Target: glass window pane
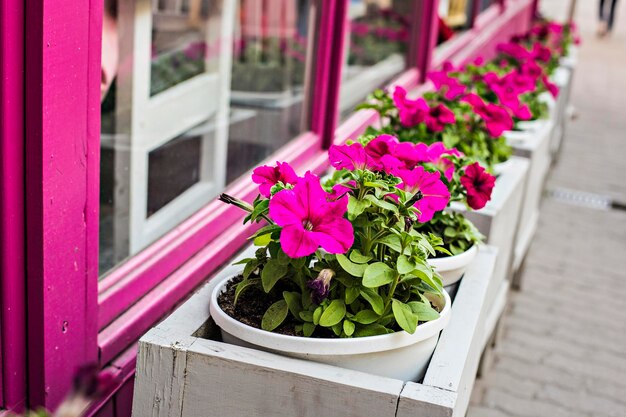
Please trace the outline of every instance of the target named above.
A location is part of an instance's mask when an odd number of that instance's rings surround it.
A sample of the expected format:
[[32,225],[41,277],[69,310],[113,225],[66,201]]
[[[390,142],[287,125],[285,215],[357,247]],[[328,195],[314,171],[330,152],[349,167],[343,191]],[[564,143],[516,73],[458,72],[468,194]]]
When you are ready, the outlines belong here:
[[308,106],[305,100],[313,78],[311,57],[315,55],[318,0],[136,0],[132,2],[106,0],[103,31],[102,72],[102,121],[100,235],[100,273],[104,274],[166,233],[210,201],[229,184],[300,134],[308,130]]
[[413,14],[414,0],[349,0],[349,22],[350,28],[346,42],[346,51],[340,95],[340,104],[339,108],[342,119],[353,112],[355,106],[364,100],[369,93],[378,88],[383,86],[406,68],[406,57],[412,29],[410,18]]
[[440,0],[439,5],[439,28],[438,45],[450,39],[456,34],[466,31],[470,28],[472,11],[474,1],[491,1],[489,0]]

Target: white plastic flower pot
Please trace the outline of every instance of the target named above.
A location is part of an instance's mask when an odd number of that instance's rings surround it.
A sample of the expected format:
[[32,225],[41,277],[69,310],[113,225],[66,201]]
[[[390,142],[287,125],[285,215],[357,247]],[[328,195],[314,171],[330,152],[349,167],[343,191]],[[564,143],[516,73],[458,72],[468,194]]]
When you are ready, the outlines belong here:
[[405,381],[417,381],[422,379],[437,344],[440,331],[445,328],[451,318],[451,299],[444,290],[445,306],[438,319],[420,324],[414,334],[401,331],[392,334],[355,338],[312,338],[284,335],[261,330],[242,323],[226,314],[219,306],[217,300],[232,277],[229,277],[216,285],[212,293],[210,304],[210,315],[220,328],[223,341],[231,344],[258,349],[297,358],[309,360]]
[[434,258],[428,259],[428,263],[441,275],[443,286],[446,287],[453,285],[461,279],[467,268],[474,259],[478,251],[477,245],[474,245],[464,252],[457,255],[438,258]]

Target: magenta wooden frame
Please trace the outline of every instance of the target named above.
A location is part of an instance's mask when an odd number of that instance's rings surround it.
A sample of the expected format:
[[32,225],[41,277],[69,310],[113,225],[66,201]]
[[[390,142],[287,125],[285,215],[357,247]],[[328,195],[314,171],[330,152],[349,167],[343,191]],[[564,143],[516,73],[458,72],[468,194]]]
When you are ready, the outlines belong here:
[[[120,404],[129,404],[136,351],[133,344],[139,336],[237,252],[254,226],[242,226],[239,211],[214,201],[142,253],[108,275],[98,284],[98,209],[100,49],[102,1],[45,0],[26,9],[22,27],[19,13],[11,16],[11,26],[4,25],[8,15],[2,13],[2,41],[12,39],[14,48],[2,48],[2,116],[16,115],[12,122],[2,124],[2,197],[8,196],[9,204],[2,202],[3,213],[13,213],[15,221],[10,223],[2,215],[2,255],[9,253],[5,243],[17,243],[9,280],[2,279],[2,307],[12,302],[17,307],[8,323],[18,323],[17,330],[7,327],[7,314],[0,315],[0,372],[0,399],[7,403],[24,398],[25,384],[11,384],[11,396],[7,387],[8,355],[19,358],[22,351],[8,353],[7,333],[20,336],[28,324],[30,382],[28,388],[29,405],[54,407],[64,395],[76,366],[87,361],[96,361],[117,373],[123,380],[118,394],[113,393],[94,405],[94,413],[102,407],[103,416],[122,412],[106,402],[119,394]],[[353,138],[379,119],[373,111],[357,111],[337,128],[337,107],[345,37],[347,0],[321,0],[322,14],[312,104],[311,131],[298,137],[271,158],[289,161],[298,169],[319,172],[327,167],[326,146]],[[409,69],[391,83],[409,89],[417,87],[427,72],[447,60],[465,64],[477,55],[492,55],[496,44],[530,25],[531,0],[495,4],[474,18],[475,27],[450,42],[445,48],[435,51],[437,0],[423,0],[423,11],[412,16],[420,26],[415,42],[421,46],[412,52]],[[252,198],[257,189],[247,177],[231,185],[227,191],[242,198]],[[27,263],[27,298],[19,296]],[[19,47],[25,32],[26,59],[19,59]],[[4,75],[12,71],[18,83],[6,83]],[[27,359],[23,355],[10,366],[24,367]],[[4,0],[3,5],[20,6],[21,0]],[[19,81],[22,62],[27,69],[23,83]],[[25,119],[21,116],[20,97],[24,99]],[[26,195],[20,195],[20,181],[25,183]],[[27,377],[23,368],[13,380]],[[9,281],[13,295],[4,295]],[[21,139],[25,125],[25,153]],[[7,65],[4,56],[10,56],[14,63]],[[26,307],[29,311],[27,323],[23,317]],[[25,347],[23,338],[13,340]],[[24,205],[28,224],[24,226]],[[26,240],[20,230],[26,227]],[[13,174],[13,182],[5,172]]]
[[24,70],[24,2],[20,0],[4,0],[0,4],[0,258],[0,408],[22,411],[26,398],[26,311],[24,234],[24,144],[23,140]]
[[100,60],[103,1],[97,0],[76,2],[72,0],[31,2],[25,10],[25,63],[26,217],[26,241],[28,324],[29,406],[56,407],[70,387],[73,373],[80,364],[96,361],[98,252],[100,85]]

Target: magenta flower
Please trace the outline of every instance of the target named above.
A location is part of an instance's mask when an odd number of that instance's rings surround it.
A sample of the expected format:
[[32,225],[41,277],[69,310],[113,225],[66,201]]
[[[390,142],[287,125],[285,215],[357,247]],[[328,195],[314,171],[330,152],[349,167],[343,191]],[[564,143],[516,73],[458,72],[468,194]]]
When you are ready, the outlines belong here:
[[515,71],[512,72],[501,78],[496,74],[492,72],[486,74],[483,78],[488,87],[497,97],[500,104],[511,111],[514,116],[522,120],[529,120],[532,116],[529,108],[521,103],[519,96],[522,94],[535,88],[535,82],[530,79],[530,85],[527,81],[528,77],[520,75]]
[[448,71],[443,70],[429,73],[428,77],[438,91],[442,91],[444,94],[444,98],[448,100],[453,100],[465,92],[466,88],[459,80],[455,78],[448,75]]
[[299,178],[291,166],[287,163],[283,163],[277,162],[276,167],[266,166],[262,166],[258,167],[253,170],[252,179],[254,183],[259,184],[259,190],[262,195],[269,198],[271,194],[271,188],[279,182],[286,184],[295,184],[299,179]]
[[531,51],[532,57],[536,60],[543,61],[541,62],[547,63],[551,60],[552,56],[552,54],[549,48],[545,46],[538,42],[536,42],[533,46],[533,50]]
[[525,61],[531,58],[531,53],[521,45],[517,43],[512,42],[502,43],[496,46],[498,51],[506,55],[508,55],[521,62]]
[[329,195],[321,187],[319,177],[308,172],[292,189],[282,190],[274,195],[269,204],[269,215],[282,228],[280,236],[281,249],[291,258],[297,258],[311,255],[320,247],[333,254],[346,253],[352,245],[354,240],[354,234],[352,225],[344,216],[347,210],[348,198],[345,197],[335,201],[328,201]]
[[555,84],[550,81],[548,77],[544,75],[543,77],[542,75],[542,81],[544,84],[546,88],[551,94],[556,99],[559,93],[559,87]]
[[394,156],[404,164],[402,168],[411,170],[420,162],[425,162],[429,160],[428,153],[428,146],[422,142],[415,144],[408,142],[402,142],[397,144],[394,150]]
[[419,98],[415,100],[407,98],[407,93],[405,89],[399,86],[397,86],[394,91],[393,96],[393,100],[395,105],[398,109],[401,124],[406,127],[412,127],[417,125],[425,120],[429,111],[429,106],[423,98]]
[[454,124],[456,120],[454,113],[448,108],[442,104],[438,104],[438,105],[430,109],[428,114],[425,120],[425,123],[429,130],[433,132],[439,132],[443,130],[446,124]]
[[464,175],[460,179],[461,183],[465,188],[467,192],[467,201],[469,206],[473,209],[477,210],[483,208],[491,198],[492,191],[495,184],[495,177],[484,170],[485,169],[476,162],[466,167]]
[[350,145],[332,145],[329,149],[329,159],[332,166],[339,170],[345,168],[349,170],[356,170],[368,168],[372,163],[371,158],[367,155],[363,146],[359,143],[355,143]]
[[372,165],[375,170],[383,171],[391,174],[395,173],[398,169],[403,168],[405,164],[399,159],[395,157],[395,153],[396,148],[399,143],[396,137],[387,134],[383,134],[370,141],[365,147],[365,152],[373,162]]
[[491,136],[496,137],[501,136],[504,131],[511,130],[513,127],[513,121],[507,110],[497,105],[490,103],[485,103],[478,95],[471,93],[463,97],[461,100],[470,104],[478,115],[482,118],[485,123],[485,127]]
[[430,221],[433,217],[435,212],[440,211],[446,208],[450,199],[450,193],[446,185],[440,179],[440,173],[436,172],[432,173],[427,171],[422,166],[418,166],[412,170],[402,170],[397,174],[403,181],[398,187],[413,194],[421,193],[421,198],[415,203],[415,207],[421,212],[417,220],[423,223]]
[[441,142],[435,142],[428,147],[428,161],[437,167],[437,169],[444,172],[444,175],[449,182],[452,178],[454,173],[454,163],[445,156],[462,156],[463,154],[455,148],[449,149]]

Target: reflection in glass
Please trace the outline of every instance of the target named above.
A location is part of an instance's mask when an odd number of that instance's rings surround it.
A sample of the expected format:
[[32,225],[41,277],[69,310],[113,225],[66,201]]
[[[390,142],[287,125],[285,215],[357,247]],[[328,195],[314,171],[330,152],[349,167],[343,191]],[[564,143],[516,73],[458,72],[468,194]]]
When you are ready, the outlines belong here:
[[340,93],[340,111],[343,119],[354,110],[354,106],[363,101],[368,93],[384,85],[406,68],[406,56],[412,29],[410,19],[415,2],[411,0],[350,0],[349,7],[350,29],[347,41],[347,55],[343,71],[343,80]]
[[[441,0],[439,3],[439,28],[438,45],[452,38],[457,33],[465,31],[470,28],[473,5],[473,0]],[[477,1],[486,1],[484,0],[474,0]]]
[[309,63],[316,50],[317,0],[135,0],[131,2],[105,0],[102,60],[102,127],[100,207],[100,271],[102,275],[151,244],[210,201],[229,184],[308,128],[308,107],[305,101],[312,77]]

